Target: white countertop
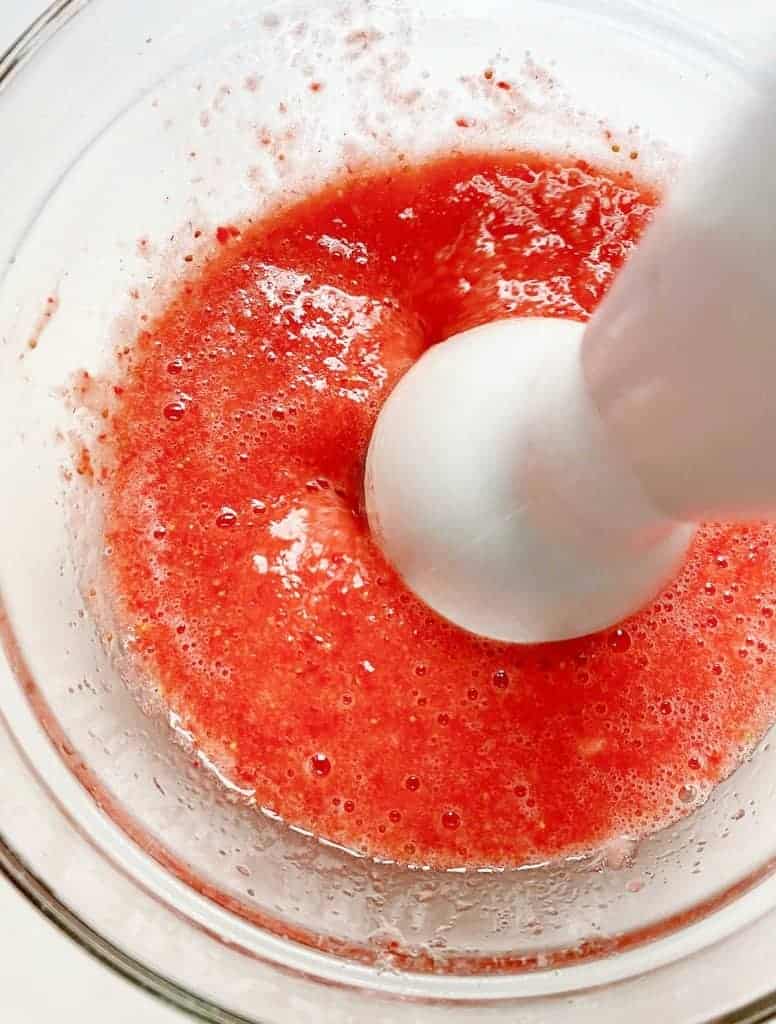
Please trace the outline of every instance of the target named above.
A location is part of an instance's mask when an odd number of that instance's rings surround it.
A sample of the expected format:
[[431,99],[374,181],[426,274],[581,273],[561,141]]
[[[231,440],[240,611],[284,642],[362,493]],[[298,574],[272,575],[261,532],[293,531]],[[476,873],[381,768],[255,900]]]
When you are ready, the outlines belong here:
[[[15,1024],[76,1024],[183,1024],[184,1015],[167,1007],[109,971],[57,931],[4,880],[0,879],[0,1020]],[[756,37],[757,11],[769,11],[770,0],[670,0],[671,6],[684,10],[693,9],[721,28],[747,41]],[[0,0],[0,53],[48,5],[41,0]],[[720,948],[721,962],[707,975],[710,979],[731,969],[731,963]],[[759,928],[775,926],[762,922],[751,931],[747,945],[752,952],[757,949],[756,933]]]
[[9,883],[0,877],[0,921],[2,925],[0,944],[0,1019],[11,1024],[126,1024],[184,1024],[186,1018],[117,976],[93,959],[55,929],[17,893]]

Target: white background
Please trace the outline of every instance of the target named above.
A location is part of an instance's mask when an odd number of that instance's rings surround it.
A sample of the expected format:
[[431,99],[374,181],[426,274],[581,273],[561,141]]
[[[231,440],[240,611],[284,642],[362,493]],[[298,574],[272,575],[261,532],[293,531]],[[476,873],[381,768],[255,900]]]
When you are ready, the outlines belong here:
[[[4,879],[0,878],[0,1020],[15,1024],[160,1024],[183,1024],[185,1016],[167,1008],[102,967],[60,934],[22,899]],[[758,12],[765,14],[766,23],[774,24],[772,0],[665,0],[666,6],[689,11],[746,42],[755,40],[762,35],[763,21]],[[0,53],[4,50],[47,5],[44,0],[0,0]],[[735,968],[729,952],[720,949],[705,970],[730,970]],[[751,948],[757,944],[756,929],[741,940]]]

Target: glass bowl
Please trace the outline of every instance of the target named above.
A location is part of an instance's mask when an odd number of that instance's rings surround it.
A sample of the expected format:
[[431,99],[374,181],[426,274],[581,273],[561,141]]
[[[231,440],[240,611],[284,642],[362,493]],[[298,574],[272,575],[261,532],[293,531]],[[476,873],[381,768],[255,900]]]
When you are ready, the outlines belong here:
[[[6,226],[0,241],[1,465],[7,487],[0,541],[0,618],[6,663],[2,667],[2,858],[6,871],[57,923],[118,969],[206,1020],[284,1023],[326,1019],[330,1022],[519,1021],[627,1019],[647,1022],[663,1011],[673,1021],[764,1019],[769,1010],[768,941],[760,932],[743,970],[722,971],[720,983],[692,984],[714,945],[749,927],[776,903],[775,752],[768,740],[693,814],[641,843],[625,839],[592,856],[505,871],[435,871],[360,858],[259,812],[250,794],[217,779],[177,725],[143,709],[122,680],[122,645],[95,611],[94,572],[100,556],[99,509],[73,466],[79,439],[93,431],[100,412],[66,401],[74,379],[100,372],[114,347],[132,340],[142,317],[160,305],[182,259],[204,249],[215,225],[257,214],[277,197],[308,189],[351,161],[376,160],[452,147],[512,146],[582,156],[622,171],[637,161],[641,177],[667,183],[722,110],[759,86],[749,60],[690,21],[634,0],[455,0],[421,3],[326,2],[312,6],[217,0],[122,3],[118,0],[72,0],[55,4],[0,62],[0,131],[12,144],[0,172]],[[490,64],[514,81],[512,95],[495,105],[475,84]]]

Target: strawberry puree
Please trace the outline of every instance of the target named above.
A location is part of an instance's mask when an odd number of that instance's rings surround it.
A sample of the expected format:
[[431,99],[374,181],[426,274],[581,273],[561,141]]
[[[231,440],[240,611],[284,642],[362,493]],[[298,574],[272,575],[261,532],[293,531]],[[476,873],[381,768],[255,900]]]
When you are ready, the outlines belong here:
[[533,648],[484,642],[440,620],[409,593],[370,540],[362,505],[362,473],[371,427],[390,388],[427,346],[494,317],[536,315],[587,318],[650,217],[658,197],[632,179],[530,155],[455,156],[348,177],[254,225],[219,229],[216,250],[124,358],[104,445],[110,456],[103,487],[109,594],[127,646],[142,675],[223,771],[285,820],[370,855],[436,865],[508,865],[590,849],[618,835],[647,833],[696,805],[764,732],[776,708],[774,529],[760,524],[703,527],[677,580],[653,605],[607,634]]

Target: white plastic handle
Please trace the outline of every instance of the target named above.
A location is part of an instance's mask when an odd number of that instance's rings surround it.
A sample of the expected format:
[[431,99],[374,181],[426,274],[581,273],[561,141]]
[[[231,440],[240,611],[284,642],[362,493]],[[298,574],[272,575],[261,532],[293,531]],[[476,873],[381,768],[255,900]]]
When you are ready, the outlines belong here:
[[668,515],[679,519],[736,518],[776,512],[776,84],[767,80],[756,101],[725,127],[677,184],[668,201],[587,328],[582,355],[587,386],[605,424],[652,499]]

